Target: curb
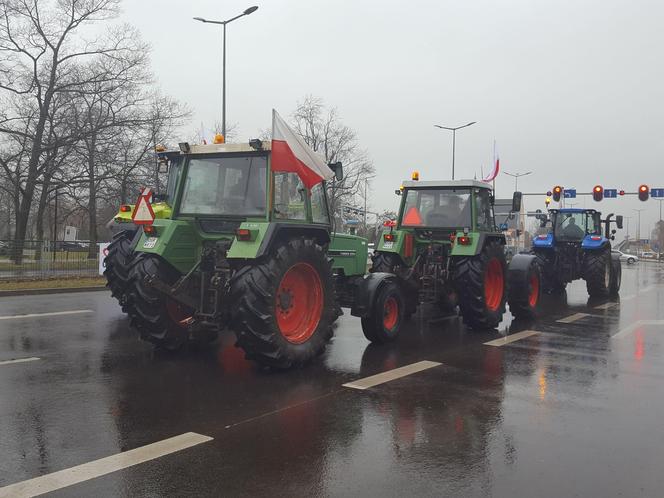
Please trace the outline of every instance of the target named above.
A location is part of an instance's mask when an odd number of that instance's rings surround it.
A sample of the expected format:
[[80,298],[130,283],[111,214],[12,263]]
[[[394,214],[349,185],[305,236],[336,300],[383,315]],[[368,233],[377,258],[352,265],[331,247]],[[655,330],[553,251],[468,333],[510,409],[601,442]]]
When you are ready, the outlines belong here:
[[106,286],[92,286],[90,287],[62,288],[27,289],[13,290],[0,291],[0,299],[4,296],[22,296],[54,294],[74,293],[78,293],[96,291],[110,291]]

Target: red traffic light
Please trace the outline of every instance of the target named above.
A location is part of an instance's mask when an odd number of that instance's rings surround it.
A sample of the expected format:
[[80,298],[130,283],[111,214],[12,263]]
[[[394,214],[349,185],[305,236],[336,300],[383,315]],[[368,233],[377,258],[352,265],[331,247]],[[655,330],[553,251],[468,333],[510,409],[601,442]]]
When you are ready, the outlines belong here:
[[564,189],[560,186],[555,186],[553,189],[553,200],[557,202],[560,202],[561,197],[563,190]]
[[649,196],[649,192],[650,190],[648,186],[644,184],[639,186],[638,192],[638,196],[641,201],[645,201],[648,200]]
[[593,199],[596,201],[601,201],[603,198],[604,194],[604,190],[602,186],[600,185],[596,185],[593,189]]
[[625,195],[625,191],[623,190],[619,190],[618,194],[621,196],[624,196]]

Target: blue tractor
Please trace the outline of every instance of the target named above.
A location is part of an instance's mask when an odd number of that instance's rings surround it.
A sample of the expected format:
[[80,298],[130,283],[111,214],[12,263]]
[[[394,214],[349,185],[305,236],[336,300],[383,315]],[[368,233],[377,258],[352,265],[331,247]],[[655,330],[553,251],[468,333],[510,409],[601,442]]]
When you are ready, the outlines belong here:
[[536,257],[541,270],[543,291],[550,294],[562,293],[569,282],[579,279],[585,279],[588,293],[591,298],[598,298],[617,295],[620,289],[621,277],[621,266],[619,256],[611,253],[611,241],[615,239],[615,230],[610,229],[612,223],[622,229],[623,216],[616,216],[614,221],[612,213],[603,220],[600,212],[593,209],[550,209],[548,216],[544,213],[536,215],[543,229],[551,224],[548,232],[534,237],[531,251]]

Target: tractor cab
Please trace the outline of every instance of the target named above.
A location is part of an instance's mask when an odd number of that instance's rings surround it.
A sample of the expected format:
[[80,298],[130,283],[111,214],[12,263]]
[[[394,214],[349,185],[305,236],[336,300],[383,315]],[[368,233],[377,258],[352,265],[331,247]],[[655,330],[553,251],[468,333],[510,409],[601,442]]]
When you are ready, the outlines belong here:
[[601,214],[595,210],[575,209],[564,209],[560,210],[551,210],[552,228],[554,236],[557,240],[573,242],[581,242],[587,235],[601,235]]

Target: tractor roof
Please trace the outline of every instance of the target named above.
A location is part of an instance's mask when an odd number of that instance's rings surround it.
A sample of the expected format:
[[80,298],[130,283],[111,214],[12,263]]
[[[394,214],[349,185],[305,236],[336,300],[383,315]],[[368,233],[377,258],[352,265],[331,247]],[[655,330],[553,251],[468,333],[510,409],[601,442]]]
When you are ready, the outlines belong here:
[[[224,143],[222,144],[189,144],[190,150],[189,154],[212,154],[228,152],[230,153],[247,152],[256,152],[256,149],[247,143]],[[265,139],[262,143],[262,151],[271,151],[271,141]],[[173,149],[165,151],[159,152],[161,154],[166,154],[181,153],[180,149]]]
[[489,184],[476,180],[452,180],[450,181],[405,181],[402,183],[405,188],[439,188],[443,189],[460,188],[469,188],[492,189]]
[[593,209],[575,208],[558,208],[560,209],[555,209],[549,210],[553,212],[566,213],[587,213],[585,212],[593,213],[597,211]]

